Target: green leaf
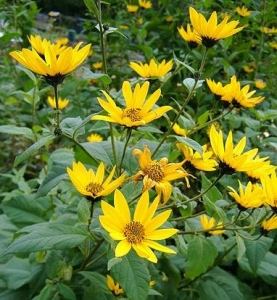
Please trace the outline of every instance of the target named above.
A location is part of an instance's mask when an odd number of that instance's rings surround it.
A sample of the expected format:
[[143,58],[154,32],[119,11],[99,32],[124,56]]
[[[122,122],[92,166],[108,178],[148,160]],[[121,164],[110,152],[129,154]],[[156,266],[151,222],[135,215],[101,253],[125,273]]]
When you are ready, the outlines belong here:
[[112,276],[122,287],[127,295],[128,299],[133,300],[146,300],[148,295],[149,287],[150,275],[146,266],[145,261],[140,258],[132,252],[129,255],[124,257],[121,262],[113,266],[111,270]]
[[189,92],[191,92],[194,87],[194,90],[197,89],[201,87],[204,81],[205,80],[198,80],[196,84],[196,82],[194,78],[187,78],[183,80],[183,83]]
[[89,68],[85,67],[81,67],[75,72],[77,77],[86,80],[97,80],[101,81],[104,85],[107,85],[111,83],[112,81],[110,77],[106,74],[102,73],[96,73],[92,72]]
[[67,178],[66,168],[71,165],[74,159],[74,154],[72,150],[68,149],[58,149],[51,154],[48,161],[48,173],[47,175],[42,182],[36,194],[38,197],[46,195],[50,191],[63,180]]
[[83,284],[85,293],[84,294],[84,299],[97,299],[101,300],[110,299],[110,298],[105,297],[111,295],[111,291],[108,289],[106,281],[106,277],[96,272],[82,271],[83,272],[79,272],[85,279],[89,281],[89,285],[87,284]]
[[57,290],[58,290],[60,295],[63,296],[63,299],[68,300],[76,300],[76,297],[74,291],[68,286],[62,283],[59,283],[57,286]]
[[23,135],[27,138],[33,141],[35,140],[35,137],[31,129],[26,127],[19,127],[12,125],[4,125],[0,126],[0,132],[2,133],[16,135]]
[[199,153],[201,154],[203,153],[202,146],[200,144],[193,140],[189,138],[185,137],[178,136],[174,136],[175,139],[179,142],[184,144],[193,149]]
[[18,225],[27,225],[44,222],[48,219],[47,216],[51,207],[51,202],[49,198],[45,197],[39,198],[34,198],[32,194],[27,196],[21,195],[23,196],[18,196],[11,199],[3,202],[3,209],[4,213],[8,216],[11,221]]
[[79,245],[86,239],[90,236],[85,229],[78,228],[58,223],[42,223],[33,225],[23,228],[20,232],[22,233],[27,231],[28,233],[16,239],[6,250],[3,254],[18,253],[26,253],[39,251],[43,250],[58,249],[66,249],[75,247]]
[[0,264],[0,277],[6,284],[8,289],[17,289],[19,288],[25,284],[31,281],[35,274],[39,271],[40,267],[41,266],[33,266],[29,263],[29,259],[25,259],[14,257],[12,257],[8,262],[4,264]]
[[34,73],[25,68],[21,66],[17,65],[16,68],[17,69],[22,71],[32,80],[35,85],[37,81],[37,80],[36,76],[33,74]]
[[94,0],[84,0],[84,3],[90,12],[95,16],[98,21],[99,19],[99,11],[97,6]]
[[211,266],[212,266],[217,256],[217,250],[211,241],[207,239],[202,236],[196,236],[189,242],[188,246],[187,263],[186,274],[188,278],[193,279],[203,273]]
[[35,300],[53,300],[57,298],[54,298],[54,294],[55,296],[57,289],[56,291],[56,286],[54,284],[50,283],[50,284],[45,285],[43,289],[40,291],[39,295],[32,299]]
[[245,253],[246,249],[244,241],[241,237],[241,236],[236,233],[236,237],[237,249],[237,259],[238,261],[241,260],[241,259]]
[[80,222],[85,223],[87,224],[89,219],[90,219],[91,210],[90,205],[87,199],[82,199],[79,203],[77,209],[78,219],[79,217]]
[[199,291],[200,300],[212,300],[216,299],[225,300],[241,300],[245,299],[243,294],[240,289],[239,284],[236,278],[231,275],[218,267],[215,268],[203,276],[202,280],[201,280],[197,290]]
[[[214,203],[219,200],[224,199],[223,195],[222,194],[218,189],[216,186],[213,186],[205,195],[204,197],[206,197]],[[202,192],[209,188],[209,187],[212,183],[204,174],[203,172],[201,175],[201,190]]]
[[41,148],[54,140],[55,136],[51,135],[46,135],[48,136],[45,136],[40,139],[35,143],[28,148],[22,153],[16,157],[14,164],[14,166],[18,166],[21,163],[25,161],[33,155]]
[[180,64],[182,65],[186,68],[193,74],[197,71],[196,70],[184,62],[180,61],[176,56],[174,52],[173,54],[174,60],[178,66],[178,63],[180,66]]
[[266,254],[269,250],[273,242],[272,238],[264,237],[264,236],[259,239],[254,241],[249,240],[245,240],[246,252],[246,257],[248,258],[249,264],[254,273],[256,273],[259,266],[264,258]]

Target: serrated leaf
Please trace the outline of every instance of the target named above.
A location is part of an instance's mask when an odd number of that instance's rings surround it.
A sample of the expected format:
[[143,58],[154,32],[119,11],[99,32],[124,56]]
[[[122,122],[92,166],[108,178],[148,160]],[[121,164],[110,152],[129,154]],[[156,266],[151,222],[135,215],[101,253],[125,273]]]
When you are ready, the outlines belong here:
[[211,241],[201,236],[195,236],[188,244],[187,262],[186,275],[188,278],[193,279],[203,273],[211,266],[212,266],[217,256],[217,250]]
[[95,16],[98,21],[99,19],[99,11],[97,6],[94,0],[84,0],[84,2],[89,11]]
[[245,253],[246,249],[244,241],[241,237],[242,236],[239,236],[236,232],[236,236],[237,250],[237,259],[238,261],[241,260],[241,259]]
[[263,260],[266,254],[269,250],[273,242],[272,238],[264,237],[264,236],[259,239],[254,241],[249,240],[245,240],[246,252],[246,257],[248,258],[249,264],[254,273],[256,273],[259,266]]
[[76,300],[76,297],[74,292],[71,287],[68,286],[62,283],[58,283],[57,288],[58,291],[61,296],[63,296],[63,299],[68,300]]
[[127,295],[128,299],[133,300],[146,300],[148,295],[149,287],[150,275],[144,260],[136,256],[133,252],[128,255],[122,258],[122,262],[118,263],[111,268],[112,276],[122,287]]
[[25,230],[29,231],[29,233],[21,236],[14,241],[6,250],[3,254],[18,253],[26,253],[54,249],[65,249],[72,248],[79,245],[86,239],[89,237],[88,233],[83,229],[70,226],[58,223],[43,223],[41,224],[36,224],[23,229],[22,229],[21,233]]
[[[204,197],[206,197],[211,201],[214,203],[219,200],[224,199],[223,195],[222,194],[218,189],[216,186],[213,186],[205,195]],[[212,183],[202,172],[201,177],[201,190],[202,192],[208,189],[209,187]]]
[[175,136],[174,134],[174,138],[179,142],[184,144],[193,149],[202,155],[203,152],[202,147],[199,143],[194,140],[187,137]]
[[45,136],[40,139],[35,143],[28,148],[22,153],[16,157],[14,164],[14,166],[18,166],[21,163],[25,161],[33,155],[41,148],[54,140],[55,136],[51,135],[46,135],[48,136]]
[[121,262],[122,260],[122,258],[119,258],[115,257],[113,258],[108,261],[107,268],[109,272],[113,266]]
[[85,223],[87,223],[90,218],[91,211],[90,205],[88,201],[89,200],[83,199],[79,202],[77,209],[78,219],[79,217],[80,222]]
[[4,125],[0,126],[0,132],[2,133],[16,135],[23,135],[27,138],[33,141],[35,140],[35,137],[31,129],[26,127],[19,127],[12,125]]
[[107,85],[111,83],[112,81],[110,77],[106,74],[102,73],[96,73],[92,72],[89,68],[85,67],[80,67],[75,73],[77,77],[86,80],[99,80],[105,85]]

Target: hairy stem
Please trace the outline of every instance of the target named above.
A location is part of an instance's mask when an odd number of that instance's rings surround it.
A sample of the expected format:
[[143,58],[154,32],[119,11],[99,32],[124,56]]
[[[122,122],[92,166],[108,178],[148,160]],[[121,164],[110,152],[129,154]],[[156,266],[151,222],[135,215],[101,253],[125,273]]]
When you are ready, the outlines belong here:
[[132,130],[132,128],[128,128],[126,134],[126,139],[125,144],[123,150],[122,156],[120,162],[118,166],[118,173],[120,176],[121,172],[122,164],[125,156],[128,144],[131,136]]

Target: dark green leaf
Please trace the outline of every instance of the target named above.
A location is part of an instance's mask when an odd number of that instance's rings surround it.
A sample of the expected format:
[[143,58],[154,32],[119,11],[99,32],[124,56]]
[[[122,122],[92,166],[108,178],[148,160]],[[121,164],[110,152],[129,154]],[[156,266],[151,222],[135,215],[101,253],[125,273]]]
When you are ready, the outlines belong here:
[[121,285],[127,295],[128,299],[133,300],[146,300],[148,295],[149,287],[150,276],[147,268],[145,264],[145,261],[140,258],[132,252],[127,256],[123,257],[121,262],[113,266],[111,270],[113,278]]
[[195,141],[189,138],[185,137],[178,136],[174,136],[175,139],[179,142],[186,145],[191,148],[198,152],[198,153],[202,154],[203,152],[201,145]]
[[188,244],[188,250],[186,274],[188,278],[193,279],[203,273],[211,266],[212,266],[217,256],[217,249],[210,240],[206,239],[202,236],[195,236]]
[[23,135],[27,138],[33,141],[35,140],[34,134],[33,133],[31,129],[26,127],[19,127],[12,125],[3,125],[1,126],[0,127],[0,132],[2,133],[16,135]]

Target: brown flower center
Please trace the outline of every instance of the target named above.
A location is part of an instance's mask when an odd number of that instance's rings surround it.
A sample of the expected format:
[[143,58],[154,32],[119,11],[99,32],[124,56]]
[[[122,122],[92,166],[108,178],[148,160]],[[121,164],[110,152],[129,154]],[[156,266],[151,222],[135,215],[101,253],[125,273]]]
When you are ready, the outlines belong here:
[[103,189],[102,185],[99,185],[101,184],[90,182],[92,183],[89,183],[86,187],[86,191],[91,193],[93,197],[97,196],[99,192],[101,192]]
[[123,113],[123,117],[127,117],[128,118],[133,122],[140,121],[142,119],[141,114],[141,109],[139,108],[132,108],[128,109],[125,109]]
[[144,170],[144,173],[151,179],[157,182],[161,181],[163,179],[164,175],[164,173],[161,166],[158,162],[153,162],[149,167]]
[[123,231],[124,235],[129,243],[133,244],[137,244],[142,242],[144,240],[145,234],[144,226],[139,222],[135,221],[132,221],[126,225]]

